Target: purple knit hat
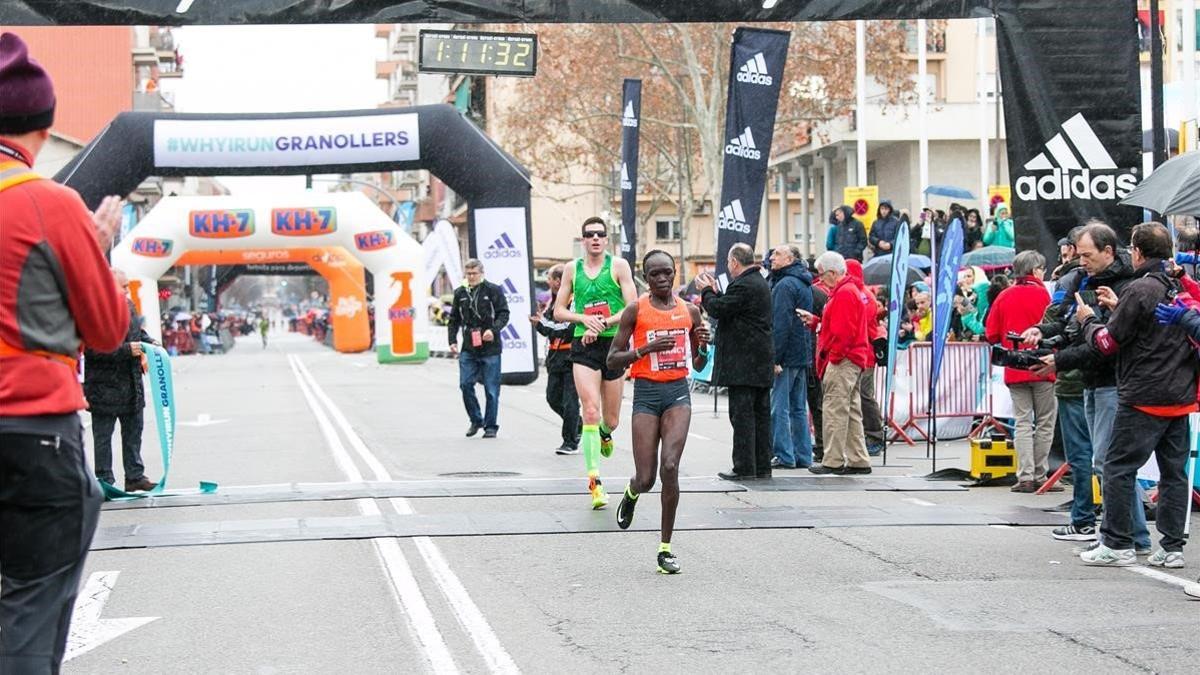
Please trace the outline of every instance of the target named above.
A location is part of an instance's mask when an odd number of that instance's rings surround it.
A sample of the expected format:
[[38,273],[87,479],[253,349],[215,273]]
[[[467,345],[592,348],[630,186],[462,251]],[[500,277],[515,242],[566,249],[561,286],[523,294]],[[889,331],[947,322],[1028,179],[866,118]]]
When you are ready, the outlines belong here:
[[44,69],[35,61],[29,58],[26,44],[16,34],[5,32],[0,35],[0,134],[17,135],[48,128],[52,125],[56,100],[51,79]]

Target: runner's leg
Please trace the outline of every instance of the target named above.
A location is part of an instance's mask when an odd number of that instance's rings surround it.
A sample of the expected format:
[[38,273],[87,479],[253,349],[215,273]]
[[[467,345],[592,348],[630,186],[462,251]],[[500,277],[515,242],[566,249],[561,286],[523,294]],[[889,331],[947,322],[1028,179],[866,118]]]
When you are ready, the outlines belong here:
[[580,364],[573,364],[573,372],[582,410],[583,423],[581,441],[581,447],[589,482],[589,491],[592,495],[594,508],[601,508],[607,500],[602,498],[604,489],[600,486],[599,469],[600,439],[599,426],[601,415],[601,372]]
[[662,513],[661,527],[662,531],[662,543],[667,545],[671,542],[679,498],[678,467],[690,427],[691,415],[691,407],[687,405],[679,405],[665,411],[660,419],[660,431],[662,442],[661,460],[659,470],[662,493],[661,497]]
[[612,432],[617,428],[619,421],[623,396],[624,376],[614,380],[604,380],[601,385],[602,409],[602,418],[600,424],[600,434],[602,443],[601,450],[603,456],[608,457],[612,455],[613,449]]

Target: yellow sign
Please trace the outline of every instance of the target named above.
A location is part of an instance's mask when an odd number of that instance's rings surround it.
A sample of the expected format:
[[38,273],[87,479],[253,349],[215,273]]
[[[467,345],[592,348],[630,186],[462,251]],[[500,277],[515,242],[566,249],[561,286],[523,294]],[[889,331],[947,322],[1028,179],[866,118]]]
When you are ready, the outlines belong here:
[[1002,202],[1008,206],[1011,216],[1012,207],[1011,188],[1008,184],[1002,185],[990,185],[988,189],[988,208],[991,212],[997,203]]
[[879,200],[879,191],[878,186],[863,186],[851,187],[844,187],[843,196],[843,203],[849,206],[853,210],[855,218],[862,222],[868,233],[876,217]]

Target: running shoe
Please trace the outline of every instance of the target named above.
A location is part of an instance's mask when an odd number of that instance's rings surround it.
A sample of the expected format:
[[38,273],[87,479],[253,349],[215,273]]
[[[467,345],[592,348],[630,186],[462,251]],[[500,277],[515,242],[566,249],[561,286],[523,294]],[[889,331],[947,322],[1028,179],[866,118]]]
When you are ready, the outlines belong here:
[[1160,548],[1154,551],[1147,560],[1148,565],[1154,567],[1160,567],[1177,569],[1185,567],[1184,557],[1181,551],[1166,551]]
[[1183,588],[1185,595],[1192,599],[1200,600],[1200,580],[1195,583],[1190,583]]
[[1084,525],[1077,527],[1073,524],[1062,527],[1056,528],[1052,531],[1052,535],[1055,539],[1069,541],[1094,541],[1097,537],[1096,529],[1094,525]]
[[616,512],[617,523],[620,529],[625,530],[630,526],[634,513],[637,501],[636,497],[631,499],[627,488],[623,495]]
[[614,442],[611,433],[606,433],[601,430],[600,435],[601,441],[600,452],[603,457],[608,458],[612,456],[614,449]]
[[657,556],[658,570],[660,574],[678,574],[680,571],[680,567],[674,554],[668,551],[660,551]]
[[1084,565],[1095,566],[1125,567],[1137,565],[1136,555],[1133,549],[1114,550],[1102,544],[1079,555]]
[[598,478],[589,478],[589,489],[592,499],[592,506],[593,510],[597,510],[605,508],[608,503],[608,497],[601,482]]
[[556,449],[555,452],[558,455],[578,455],[581,451],[576,447],[572,447],[565,444]]

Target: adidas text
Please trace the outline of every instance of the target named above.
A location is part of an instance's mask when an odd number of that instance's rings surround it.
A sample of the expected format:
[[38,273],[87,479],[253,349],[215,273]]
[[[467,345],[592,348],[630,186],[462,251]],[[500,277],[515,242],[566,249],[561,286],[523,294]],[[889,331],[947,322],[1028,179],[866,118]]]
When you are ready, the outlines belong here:
[[749,234],[750,228],[747,223],[722,215],[718,219],[718,228],[744,234]]
[[509,258],[519,258],[523,257],[522,252],[516,249],[489,249],[484,252],[483,257],[486,259]]
[[739,71],[736,76],[738,82],[755,84],[767,86],[773,85],[773,77],[767,74],[753,73],[748,73],[743,71]]
[[760,160],[762,156],[761,151],[754,148],[750,148],[740,145],[727,144],[725,147],[725,154],[753,160]]
[[622,117],[622,125],[626,127],[638,127],[638,121],[636,117]]
[[1017,179],[1015,184],[1017,195],[1020,199],[1027,201],[1039,200],[1094,199],[1111,200],[1124,198],[1134,189],[1138,181],[1136,174],[1130,171],[1115,174],[1107,173],[1094,175],[1090,169],[1083,169],[1074,171],[1055,168],[1051,173],[1039,176],[1023,176]]

